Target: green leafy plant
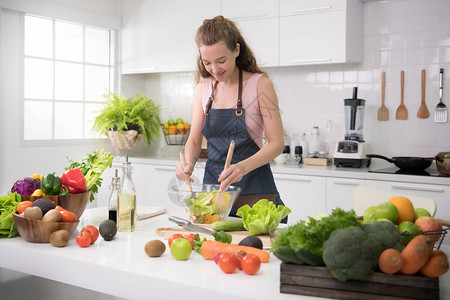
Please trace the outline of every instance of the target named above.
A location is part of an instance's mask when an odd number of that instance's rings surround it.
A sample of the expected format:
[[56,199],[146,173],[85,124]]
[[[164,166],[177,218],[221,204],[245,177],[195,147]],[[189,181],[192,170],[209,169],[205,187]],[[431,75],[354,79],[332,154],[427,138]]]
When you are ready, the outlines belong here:
[[160,135],[160,130],[161,122],[159,116],[161,109],[151,98],[151,96],[145,97],[139,93],[130,98],[126,98],[115,93],[111,93],[104,95],[106,102],[95,119],[93,127],[93,131],[103,134],[107,131],[112,130],[120,132],[133,129],[142,134],[148,145],[156,141],[155,137]]

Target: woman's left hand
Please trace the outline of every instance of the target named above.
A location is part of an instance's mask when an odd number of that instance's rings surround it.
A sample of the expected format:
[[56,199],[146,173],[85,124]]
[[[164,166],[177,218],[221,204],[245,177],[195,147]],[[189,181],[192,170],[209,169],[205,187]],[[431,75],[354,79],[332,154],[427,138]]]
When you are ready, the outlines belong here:
[[244,175],[244,170],[237,164],[233,164],[227,169],[222,171],[220,175],[219,176],[218,180],[221,184],[220,190],[225,190],[233,183],[238,182],[242,179],[245,174]]

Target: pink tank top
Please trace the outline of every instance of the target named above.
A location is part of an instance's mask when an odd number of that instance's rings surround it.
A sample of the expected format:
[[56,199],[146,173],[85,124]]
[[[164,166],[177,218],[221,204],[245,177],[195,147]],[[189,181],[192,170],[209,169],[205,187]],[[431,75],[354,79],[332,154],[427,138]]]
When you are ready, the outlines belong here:
[[[264,127],[262,118],[257,99],[258,93],[257,86],[259,78],[264,74],[253,73],[248,80],[244,90],[242,94],[242,106],[245,110],[245,120],[247,129],[250,136],[255,143],[261,149],[263,145],[263,131]],[[206,105],[211,94],[212,88],[212,77],[203,78],[202,95],[202,105],[204,109],[204,113],[206,110]],[[211,108],[214,109],[218,109],[217,104],[213,101]],[[232,107],[236,109],[236,105]]]

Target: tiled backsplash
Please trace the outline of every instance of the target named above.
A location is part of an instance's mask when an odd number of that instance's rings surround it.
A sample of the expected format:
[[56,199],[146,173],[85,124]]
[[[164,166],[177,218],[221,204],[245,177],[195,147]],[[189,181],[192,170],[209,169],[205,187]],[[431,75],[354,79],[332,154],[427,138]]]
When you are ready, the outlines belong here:
[[[345,64],[270,68],[266,70],[276,89],[285,129],[289,134],[306,132],[309,137],[312,126],[318,125],[324,135],[327,120],[332,121],[334,140],[342,139],[344,134],[344,114],[343,99],[352,97],[352,88],[358,86],[358,98],[366,99],[365,123],[363,133],[373,152],[390,156],[432,156],[441,151],[450,151],[450,123],[434,123],[434,109],[439,100],[439,69],[444,67],[444,101],[450,108],[450,0],[393,0],[391,1],[373,1],[364,3],[364,60],[362,64],[350,65]],[[165,109],[161,116],[163,120],[173,117],[181,117],[189,121],[195,84],[192,73],[164,73],[158,74],[124,76],[122,86],[125,94],[142,91],[158,100]],[[419,119],[416,115],[421,99],[421,90],[420,77],[421,69],[426,69],[426,102],[431,116],[427,119]],[[400,103],[400,70],[405,70],[405,104],[408,110],[408,119],[403,121],[395,119],[395,112]],[[389,120],[382,122],[376,119],[377,111],[381,104],[381,74],[386,71],[386,105],[389,110]]]

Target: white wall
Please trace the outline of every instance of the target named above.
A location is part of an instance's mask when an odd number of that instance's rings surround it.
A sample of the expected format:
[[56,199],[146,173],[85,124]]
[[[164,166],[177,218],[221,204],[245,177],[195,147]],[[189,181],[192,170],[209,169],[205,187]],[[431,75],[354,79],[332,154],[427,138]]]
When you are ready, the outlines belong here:
[[[366,106],[364,137],[372,146],[372,152],[392,156],[400,155],[411,156],[433,156],[440,151],[450,151],[450,123],[434,123],[434,109],[439,99],[439,68],[444,68],[444,102],[450,107],[450,0],[387,0],[387,1],[364,2],[364,60],[362,64],[354,65],[334,65],[304,66],[284,68],[270,68],[266,70],[274,83],[279,99],[285,129],[289,133],[310,133],[312,126],[317,125],[324,131],[328,119],[333,122],[335,140],[342,139],[344,134],[343,119],[343,99],[352,97],[352,87],[359,86],[359,98],[367,99]],[[163,114],[163,118],[182,116],[190,121],[190,108],[194,86],[193,73],[168,73],[158,74],[123,76],[122,88],[125,93],[131,94],[138,91],[150,94],[161,101],[166,110]],[[420,72],[423,68],[427,70],[426,100],[431,116],[427,119],[417,119],[416,114],[420,104]],[[387,72],[386,104],[389,110],[389,122],[376,121],[376,113],[381,103],[381,71]],[[400,102],[400,70],[405,70],[405,104],[409,112],[408,121],[395,120],[395,112]],[[376,164],[381,160],[371,160]]]

